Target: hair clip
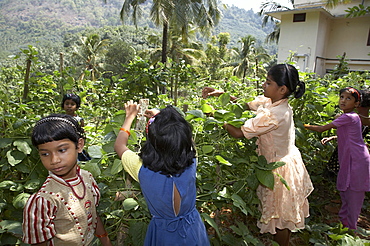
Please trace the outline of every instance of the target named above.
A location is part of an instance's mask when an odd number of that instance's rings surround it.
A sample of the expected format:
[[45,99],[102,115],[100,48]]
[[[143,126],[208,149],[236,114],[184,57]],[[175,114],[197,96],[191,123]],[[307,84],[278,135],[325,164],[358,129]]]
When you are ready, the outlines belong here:
[[146,128],[146,132],[148,135],[148,131],[149,125],[150,125],[154,122],[155,118],[159,113],[158,111],[158,113],[150,117],[147,123]]
[[74,128],[75,132],[79,134],[80,135],[81,135],[79,131],[77,129],[76,125],[72,123],[72,122],[67,119],[59,117],[48,117],[44,118],[40,120],[36,123],[34,127],[37,127],[42,124],[46,122],[55,121],[61,121],[66,123],[70,125]]
[[148,135],[148,129],[150,125],[154,122],[155,118],[156,115],[152,116],[148,121],[146,127],[146,132]]
[[352,87],[348,87],[346,88],[350,93],[355,94],[357,94],[358,98],[358,101],[361,101],[361,96],[359,92],[357,91],[358,90]]

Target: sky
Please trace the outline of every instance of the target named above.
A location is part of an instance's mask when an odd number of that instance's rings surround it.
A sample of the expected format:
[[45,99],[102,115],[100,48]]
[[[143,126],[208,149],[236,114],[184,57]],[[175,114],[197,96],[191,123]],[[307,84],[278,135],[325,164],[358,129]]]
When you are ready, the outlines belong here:
[[[253,12],[259,12],[261,4],[268,1],[269,0],[221,0],[223,3],[231,6],[233,5],[240,8],[245,8],[243,9],[250,10],[251,8],[255,11]],[[275,0],[275,2],[277,2],[284,6],[291,7],[292,7],[291,3],[287,0]]]

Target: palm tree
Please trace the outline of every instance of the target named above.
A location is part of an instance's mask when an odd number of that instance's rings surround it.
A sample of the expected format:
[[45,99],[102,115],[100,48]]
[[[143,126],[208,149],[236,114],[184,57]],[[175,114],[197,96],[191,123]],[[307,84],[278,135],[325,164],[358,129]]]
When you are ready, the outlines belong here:
[[[234,69],[234,74],[237,76],[241,77],[244,83],[244,81],[248,71],[249,69],[250,71],[253,66],[255,67],[254,75],[257,76],[259,72],[258,70],[259,68],[259,62],[262,61],[269,60],[270,57],[267,52],[263,47],[259,46],[256,45],[256,39],[253,35],[249,35],[241,38],[238,42],[242,44],[242,47],[239,54],[240,60],[241,61],[238,66],[237,65]],[[252,63],[254,64],[252,67]]]
[[[162,62],[165,63],[167,59],[168,33],[170,28],[181,34],[183,42],[187,43],[189,30],[189,23],[197,26],[202,34],[207,35],[210,33],[211,28],[217,24],[221,17],[221,13],[217,5],[217,0],[153,0],[153,3],[151,7],[150,14],[151,19],[156,26],[162,26]],[[123,22],[130,16],[135,25],[137,25],[137,21],[141,16],[142,10],[139,6],[148,0],[125,0],[120,13],[121,19]]]
[[101,56],[105,51],[105,47],[109,43],[107,39],[101,40],[98,34],[92,34],[87,37],[81,37],[79,46],[73,46],[73,55],[78,58],[84,63],[82,72],[79,79],[81,80],[84,78],[86,70],[90,74],[93,81],[100,76],[99,67],[99,63]]

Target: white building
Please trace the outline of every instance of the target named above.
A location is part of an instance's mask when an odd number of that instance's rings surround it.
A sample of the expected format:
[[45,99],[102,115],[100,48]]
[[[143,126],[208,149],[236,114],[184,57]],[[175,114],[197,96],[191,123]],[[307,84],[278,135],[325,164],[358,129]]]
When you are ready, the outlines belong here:
[[295,0],[294,8],[292,10],[272,12],[267,14],[281,20],[280,35],[278,46],[278,62],[282,64],[293,53],[299,67],[301,71],[314,72],[322,76],[328,71],[334,68],[339,62],[339,57],[346,53],[346,60],[351,71],[362,71],[366,70],[370,71],[370,15],[352,18],[345,18],[346,14],[345,10],[350,7],[357,6],[362,3],[365,7],[370,5],[370,0],[353,0],[348,4],[340,4],[336,8],[330,9],[325,8],[326,1],[314,0]]

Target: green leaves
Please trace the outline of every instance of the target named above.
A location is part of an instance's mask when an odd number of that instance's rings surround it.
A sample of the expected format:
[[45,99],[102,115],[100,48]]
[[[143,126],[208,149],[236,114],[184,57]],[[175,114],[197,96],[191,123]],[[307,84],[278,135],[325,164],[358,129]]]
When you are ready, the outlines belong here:
[[[259,156],[258,159],[258,163],[255,165],[256,169],[256,175],[260,183],[265,186],[273,190],[274,188],[274,181],[275,183],[274,175],[272,171],[273,170],[281,166],[285,165],[285,163],[283,162],[277,162],[267,163],[266,158],[263,156]],[[286,184],[285,180],[281,177],[280,179],[282,180],[284,184]]]
[[27,156],[24,153],[16,150],[11,151],[10,149],[6,154],[7,159],[9,164],[12,166],[14,166],[22,162],[22,160]]
[[26,155],[30,154],[32,150],[27,141],[23,140],[17,140],[13,142],[13,145],[17,147],[17,149]]
[[20,221],[7,220],[3,220],[1,221],[0,222],[0,228],[1,228],[6,231],[10,233],[18,235],[22,235],[22,225]]
[[118,159],[115,159],[113,163],[113,165],[111,169],[111,174],[114,175],[115,175],[122,171],[123,169],[122,161]]
[[136,209],[138,205],[138,203],[132,198],[128,198],[124,200],[123,205],[124,209],[127,210]]
[[232,164],[221,156],[220,155],[216,155],[215,158],[222,164],[229,166],[233,165]]
[[13,200],[13,203],[12,203],[15,208],[19,209],[23,209],[25,205],[26,204],[28,199],[30,196],[30,194],[26,193],[22,193],[18,194]]

